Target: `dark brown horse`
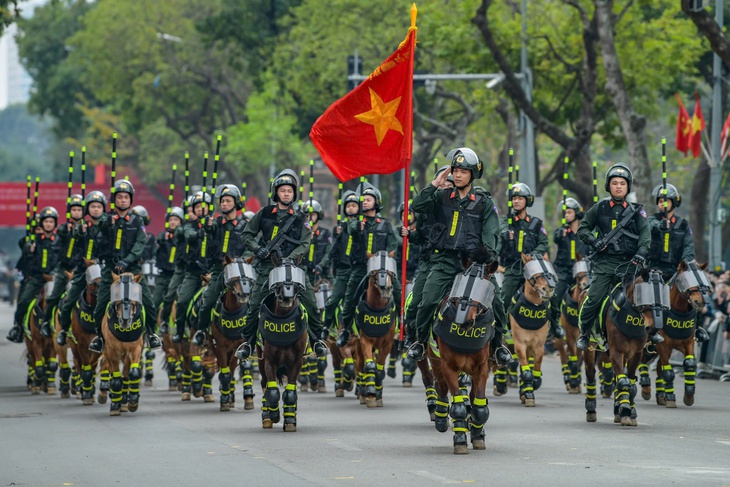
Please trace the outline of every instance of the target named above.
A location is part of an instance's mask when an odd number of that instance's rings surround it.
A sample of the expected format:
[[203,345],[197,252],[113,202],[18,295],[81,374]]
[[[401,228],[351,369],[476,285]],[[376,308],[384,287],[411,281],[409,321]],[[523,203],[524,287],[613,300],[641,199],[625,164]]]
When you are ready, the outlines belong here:
[[580,366],[582,359],[582,353],[576,346],[580,331],[578,327],[578,316],[580,308],[586,296],[589,283],[588,267],[586,261],[582,260],[582,255],[576,254],[577,259],[573,266],[572,273],[574,281],[573,285],[569,288],[561,302],[561,314],[560,321],[565,333],[565,339],[554,339],[555,346],[559,353],[561,361],[566,389],[571,394],[581,394],[581,373]]
[[32,394],[40,394],[41,390],[51,395],[55,395],[56,391],[55,384],[55,375],[58,365],[52,337],[45,337],[40,331],[40,323],[46,310],[46,297],[53,292],[53,275],[42,274],[46,282],[37,297],[32,301],[26,314],[27,329],[25,331],[25,341],[30,363],[33,367],[31,390]]
[[[213,312],[214,317],[211,329],[212,341],[212,350],[216,358],[219,369],[220,395],[220,411],[230,411],[235,395],[235,390],[232,386],[232,378],[238,364],[238,359],[235,354],[236,349],[242,344],[241,330],[245,323],[249,299],[253,284],[256,278],[255,270],[241,259],[232,259],[226,255],[224,268],[222,277],[225,283],[225,290]],[[244,410],[254,410],[252,376],[244,374],[243,378]]]
[[200,346],[191,341],[187,331],[197,329],[198,314],[202,304],[203,295],[210,280],[210,274],[201,275],[202,287],[195,294],[186,313],[187,326],[180,343],[176,344],[176,349],[179,354],[181,363],[182,390],[181,401],[191,401],[191,392],[193,397],[198,398],[203,397],[205,403],[215,401],[212,390],[212,380],[215,369],[215,358],[212,351],[210,336],[206,336],[205,342]]
[[[53,347],[58,360],[59,375],[60,382],[59,387],[61,398],[70,398],[71,394],[71,382],[72,370],[68,358],[68,353],[70,346],[68,339],[64,345],[58,344],[55,339],[61,330],[59,318],[59,313],[63,299],[52,312],[52,319],[54,336]],[[64,271],[67,281],[67,292],[70,287],[75,272]],[[80,376],[74,367],[74,374],[75,378]]]
[[[435,411],[435,426],[438,432],[445,432],[448,428],[448,415],[452,417],[454,436],[454,454],[468,454],[467,433],[470,428],[472,445],[475,450],[482,450],[486,448],[483,428],[489,416],[486,388],[489,372],[489,361],[491,353],[490,341],[494,334],[492,304],[496,289],[489,280],[497,268],[497,264],[490,252],[480,251],[472,256],[473,261],[466,271],[456,276],[451,292],[444,300],[439,309],[438,318],[434,324],[433,337],[428,353],[437,385],[438,396]],[[472,386],[468,397],[462,394],[459,378],[461,371],[472,377]],[[448,400],[451,394],[451,408]]]
[[[654,326],[655,314],[660,312],[663,306],[668,306],[668,292],[659,272],[645,269],[637,275],[625,275],[620,285],[616,286],[604,301],[599,315],[605,325],[608,353],[612,366],[612,371],[616,378],[616,388],[614,392],[614,422],[626,426],[637,426],[636,411],[634,400],[637,392],[636,381],[636,373],[647,338],[646,328]],[[589,423],[597,420],[596,409],[595,355],[587,352],[584,356],[586,367],[586,418]]]
[[298,294],[306,287],[306,274],[292,259],[286,258],[280,261],[272,257],[277,267],[271,271],[269,282],[272,293],[265,297],[261,307],[261,318],[259,322],[259,331],[262,337],[262,345],[257,346],[261,376],[261,383],[264,390],[262,402],[262,427],[268,429],[281,420],[279,405],[281,397],[279,386],[283,384],[283,377],[286,376],[287,382],[283,396],[284,422],[284,432],[296,432],[297,388],[297,379],[300,373],[308,340],[306,314],[299,302]]

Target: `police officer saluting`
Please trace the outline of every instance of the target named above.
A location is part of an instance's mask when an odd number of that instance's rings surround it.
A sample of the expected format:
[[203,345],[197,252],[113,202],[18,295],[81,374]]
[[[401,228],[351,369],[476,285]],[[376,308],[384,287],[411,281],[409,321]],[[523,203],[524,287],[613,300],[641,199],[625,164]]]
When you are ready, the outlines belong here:
[[[451,159],[451,170],[442,172],[413,200],[413,209],[418,214],[433,214],[435,218],[433,233],[439,237],[434,241],[428,276],[424,285],[423,297],[418,307],[416,318],[417,341],[408,348],[408,357],[420,361],[425,355],[425,346],[438,305],[449,290],[455,276],[462,271],[460,252],[473,252],[485,245],[497,256],[499,248],[499,218],[494,204],[489,193],[476,192],[472,185],[474,180],[482,177],[483,165],[474,151],[468,148],[461,148],[451,151],[447,157]],[[501,343],[506,323],[505,312],[497,295],[493,302],[495,336],[491,345],[498,363],[505,366],[511,362],[511,354]],[[439,189],[446,184],[449,172],[453,175],[455,189]],[[492,275],[491,280],[498,294],[499,289]]]
[[[652,190],[652,195],[657,205],[658,212],[649,216],[648,221],[651,228],[652,241],[649,262],[651,268],[659,270],[662,274],[664,281],[668,282],[675,273],[681,261],[689,262],[695,260],[695,250],[692,235],[692,231],[687,220],[675,214],[675,209],[681,205],[681,196],[675,186],[671,184],[666,184],[666,201],[663,191],[663,185],[658,185]],[[701,320],[696,320],[696,337],[699,342],[709,341],[709,335],[699,324]]]
[[[586,350],[603,300],[621,279],[619,274],[634,274],[636,270],[646,264],[651,242],[651,233],[646,214],[641,205],[627,202],[626,197],[631,190],[633,176],[628,166],[622,163],[617,163],[609,168],[605,177],[605,190],[610,193],[610,197],[602,200],[588,210],[578,229],[578,237],[595,251],[592,261],[594,262],[592,283],[579,313],[579,325],[581,332],[577,345],[579,349]],[[662,337],[654,329],[650,339],[655,343],[663,341]],[[597,229],[598,237],[593,234]]]
[[[244,342],[235,353],[242,361],[250,357],[259,322],[259,313],[262,301],[268,292],[268,280],[270,272],[274,267],[270,258],[272,241],[282,242],[278,250],[282,258],[306,257],[311,241],[311,231],[305,223],[305,215],[296,213],[293,207],[299,183],[295,172],[290,169],[286,169],[277,175],[272,184],[272,197],[275,204],[266,206],[253,216],[244,230],[242,238],[244,247],[255,252],[255,256],[258,261],[257,279],[253,287],[243,334]],[[299,299],[307,311],[311,345],[317,356],[326,356],[327,346],[318,338],[322,336],[322,326],[312,286],[307,277],[305,289],[300,292]],[[263,245],[259,246],[258,234],[261,235]]]
[[[114,212],[102,214],[99,222],[99,226],[105,242],[110,244],[104,246],[103,253],[102,281],[99,287],[94,315],[97,336],[93,339],[89,346],[89,350],[100,354],[103,349],[103,340],[101,332],[102,321],[110,300],[110,288],[113,279],[112,273],[120,274],[126,272],[137,274],[141,272],[140,259],[146,243],[146,235],[142,219],[130,212],[135,190],[130,182],[126,180],[117,180],[114,185]],[[161,347],[161,341],[155,333],[156,324],[155,319],[156,311],[147,282],[144,278],[140,283],[142,290],[142,303],[145,309],[145,322],[149,346],[153,349]]]

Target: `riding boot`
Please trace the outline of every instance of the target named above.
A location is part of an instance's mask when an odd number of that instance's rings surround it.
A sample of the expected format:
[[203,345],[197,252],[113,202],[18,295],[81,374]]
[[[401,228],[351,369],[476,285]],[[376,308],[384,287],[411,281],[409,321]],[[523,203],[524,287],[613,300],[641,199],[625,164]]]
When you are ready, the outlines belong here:
[[350,330],[345,326],[343,326],[343,328],[338,335],[336,341],[337,346],[339,347],[343,347],[346,345],[350,338],[351,334]]
[[702,343],[708,341],[710,338],[708,332],[702,327],[698,325],[697,324],[695,331],[695,337],[698,343]]
[[658,329],[652,327],[647,330],[651,343],[656,344],[664,342],[664,337],[660,334]]
[[8,334],[6,338],[10,341],[16,343],[22,343],[23,339],[23,334],[22,327],[18,323],[14,323]]
[[252,352],[252,348],[250,344],[252,337],[244,337],[244,341],[238,348],[235,353],[237,358],[242,361],[247,360],[250,356]]
[[204,330],[199,330],[194,333],[192,340],[193,341],[191,342],[200,347],[202,347],[205,341],[206,334]]
[[550,326],[550,333],[551,331],[553,337],[557,339],[561,339],[565,338],[565,332],[561,325],[558,323],[552,323],[551,321]]
[[44,317],[42,320],[40,327],[40,332],[42,336],[46,337],[50,337],[52,336],[52,332],[48,319]]
[[56,343],[60,346],[64,346],[66,345],[67,337],[67,331],[62,329],[63,330],[60,330],[56,338]]
[[160,349],[162,346],[162,342],[160,338],[154,333],[149,333],[148,331],[147,338],[148,343],[150,349],[155,350]]

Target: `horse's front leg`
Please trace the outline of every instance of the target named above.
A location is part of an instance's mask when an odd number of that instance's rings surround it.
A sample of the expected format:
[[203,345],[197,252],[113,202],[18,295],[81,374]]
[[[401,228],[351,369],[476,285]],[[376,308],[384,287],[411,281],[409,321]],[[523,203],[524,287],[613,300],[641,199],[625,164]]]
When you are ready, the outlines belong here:
[[697,365],[694,356],[694,339],[691,338],[684,341],[683,352],[685,356],[683,363],[684,375],[684,392],[683,401],[686,406],[691,406],[694,404],[695,386],[695,377]]
[[[385,358],[388,354],[380,351],[377,363],[373,356],[374,340],[368,338],[363,335],[360,339],[361,347],[360,347],[363,359],[362,378],[364,385],[365,402],[368,408],[372,408],[377,407],[376,394],[377,390],[376,385],[376,377],[379,370],[383,368]],[[379,363],[382,357],[383,363]]]
[[[465,400],[469,398],[461,394],[460,387],[458,381],[459,367],[452,363],[446,363],[442,368],[442,373],[451,395],[451,404],[449,410],[453,425],[452,429],[454,433],[453,439],[454,449],[454,454],[468,454],[467,434],[468,428],[468,412]],[[441,346],[442,350],[447,347]]]
[[296,432],[296,426],[297,422],[296,417],[298,396],[297,398],[297,379],[296,375],[301,368],[302,363],[304,362],[303,357],[307,347],[307,338],[306,333],[295,346],[287,352],[289,361],[293,364],[287,368],[293,371],[292,376],[287,378],[287,383],[283,395],[284,423],[283,428],[285,432]]
[[527,337],[522,337],[523,329],[516,334],[513,326],[514,347],[520,366],[520,372],[519,395],[521,402],[527,407],[535,407],[534,384],[534,374],[529,360],[527,347],[524,342]]
[[[269,344],[265,344],[264,349],[266,355],[264,358],[264,366],[262,369],[262,385],[266,379],[263,397],[262,418],[262,424],[264,429],[272,428],[273,424],[280,422],[280,411],[279,407],[280,397],[280,392],[277,381],[275,356],[279,348]],[[294,369],[292,376],[289,380],[296,384],[296,376],[299,371]]]
[[429,367],[429,360],[425,358],[422,360],[417,362],[418,369],[420,370],[422,379],[425,389],[427,409],[429,413],[431,421],[435,421],[435,412],[436,408],[437,392],[434,386],[434,379],[433,374]]
[[385,361],[390,352],[393,347],[394,336],[391,330],[384,338],[380,340],[381,347],[376,364],[375,386],[376,400],[376,407],[383,407],[382,395],[383,389],[383,384],[385,376]]
[[614,422],[629,426],[631,422],[631,406],[630,393],[631,383],[629,378],[624,372],[624,366],[626,357],[625,353],[617,350],[611,350],[610,357],[613,371],[616,377],[616,389],[614,393]]
[[641,361],[638,367],[639,375],[639,381],[641,388],[641,395],[644,400],[649,400],[651,396],[651,382],[649,370],[649,363],[651,359],[650,355],[644,347],[642,352],[642,356]]
[[597,396],[596,367],[596,351],[585,351],[583,354],[584,363],[586,372],[586,387],[585,398],[586,420],[588,422],[596,422],[597,418],[596,408],[597,404],[596,400]]
[[111,378],[109,382],[109,386],[111,399],[110,408],[110,416],[118,416],[121,414],[122,394],[123,385],[122,374],[119,368],[120,358],[116,349],[117,344],[107,340],[103,353],[103,361]]
[[[254,399],[255,395],[253,387],[253,380],[254,373],[253,362],[250,358],[240,363],[242,391],[244,402],[244,410],[250,410],[254,409]],[[233,354],[231,361],[231,365],[230,367],[231,371],[235,370],[237,359]],[[231,402],[234,402],[235,390],[235,386],[233,386],[231,394]]]
[[128,377],[128,408],[129,412],[134,412],[138,409],[140,394],[140,386],[142,375],[142,371],[140,362],[142,361],[143,343],[141,338],[129,352],[125,360],[125,377]]
[[[444,378],[442,368],[442,359],[435,356],[433,352],[429,349],[429,358],[428,360],[431,364],[433,378],[436,380],[436,386],[437,396],[434,402],[434,411],[433,416],[436,430],[440,432],[446,432],[448,429],[448,395],[449,391],[448,386]],[[424,365],[428,368],[428,362]]]
[[[669,408],[676,408],[676,397],[674,391],[674,382],[675,374],[669,361],[672,353],[672,347],[667,344],[665,339],[665,342],[656,346],[659,358],[657,365],[657,404],[665,406]],[[660,379],[661,377],[661,387],[660,384]]]
[[488,358],[489,354],[487,347],[482,353],[484,355],[483,362],[477,365],[472,377],[472,384],[470,393],[471,401],[471,408],[469,421],[471,441],[474,450],[485,450],[486,446],[485,441],[484,426],[489,417],[488,401],[486,397],[486,385],[488,380],[489,368]]
[[[636,374],[637,368],[641,360],[642,353],[642,349],[640,349],[635,351],[628,361],[626,369],[630,384],[629,390],[630,412],[631,410],[630,419],[630,426],[637,426],[637,415],[635,401],[637,393],[637,384],[636,386],[637,379]],[[622,419],[622,425],[625,423]]]

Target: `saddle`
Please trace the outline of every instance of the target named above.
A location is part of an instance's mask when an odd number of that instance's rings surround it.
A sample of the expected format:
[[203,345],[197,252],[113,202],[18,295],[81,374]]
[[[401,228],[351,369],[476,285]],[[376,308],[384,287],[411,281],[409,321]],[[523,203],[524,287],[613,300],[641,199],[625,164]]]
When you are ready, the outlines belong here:
[[248,311],[248,305],[246,304],[240,306],[237,310],[231,311],[227,311],[222,304],[222,298],[218,300],[217,304],[211,312],[214,324],[224,337],[230,340],[239,340],[242,336],[242,331],[246,324],[246,315]]
[[580,306],[578,301],[572,299],[571,292],[575,287],[575,285],[567,289],[565,294],[561,303],[561,312],[565,317],[568,324],[575,327],[579,327],[579,316]]
[[629,338],[634,339],[638,339],[646,336],[646,331],[642,314],[635,310],[625,294],[625,290],[619,282],[604,300],[599,315],[601,335],[606,336],[605,319],[607,306],[608,308],[608,315],[612,321],[623,334]]
[[432,342],[431,346],[437,356],[439,356],[434,335],[447,344],[450,348],[459,353],[472,354],[484,349],[494,336],[494,314],[491,306],[487,311],[476,316],[473,324],[459,324],[454,322],[457,311],[456,306],[448,300],[440,307],[432,332]]
[[396,306],[392,296],[385,308],[377,310],[369,306],[365,300],[365,295],[363,295],[358,304],[355,311],[355,323],[359,331],[372,338],[379,338],[385,336],[398,321]]
[[541,303],[536,305],[528,301],[524,293],[524,287],[521,287],[512,299],[512,306],[509,313],[515,320],[521,328],[533,331],[538,330],[546,326],[549,320],[548,312],[550,307],[549,302],[546,300]]
[[282,316],[275,315],[271,310],[276,299],[275,294],[269,293],[262,303],[259,320],[259,332],[263,340],[271,345],[283,347],[291,345],[297,341],[305,331],[307,327],[308,316],[304,307],[301,303],[293,308],[290,312]]

